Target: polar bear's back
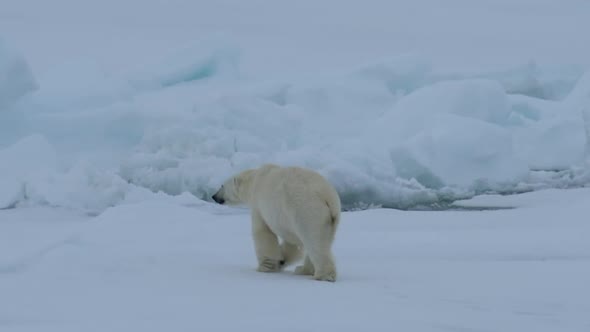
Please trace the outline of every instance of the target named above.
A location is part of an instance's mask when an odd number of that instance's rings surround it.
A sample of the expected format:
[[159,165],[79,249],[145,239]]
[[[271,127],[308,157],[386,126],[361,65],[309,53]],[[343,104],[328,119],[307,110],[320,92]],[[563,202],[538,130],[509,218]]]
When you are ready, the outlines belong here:
[[339,196],[334,187],[321,175],[315,171],[299,167],[281,167],[274,165],[265,165],[260,170],[261,181],[268,181],[274,184],[273,192],[267,194],[286,198],[286,204],[300,212],[303,211],[318,213],[322,210],[326,211],[334,226],[338,223],[340,218],[341,204]]

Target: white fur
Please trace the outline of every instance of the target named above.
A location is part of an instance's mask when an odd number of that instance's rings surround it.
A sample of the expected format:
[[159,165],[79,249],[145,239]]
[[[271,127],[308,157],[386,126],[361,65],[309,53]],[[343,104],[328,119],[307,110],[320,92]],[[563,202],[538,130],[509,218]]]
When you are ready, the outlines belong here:
[[[335,281],[337,276],[336,267],[331,248],[339,221],[341,208],[339,196],[332,186],[319,174],[313,171],[297,167],[280,167],[276,165],[267,164],[256,169],[246,170],[229,179],[213,197],[219,203],[231,205],[238,204],[246,204],[251,208],[252,232],[258,263],[258,271],[265,272],[280,271],[283,267],[300,259],[302,249],[305,254],[304,264],[295,269],[296,274],[312,275],[317,280]],[[284,241],[281,245],[278,241],[279,237]]]

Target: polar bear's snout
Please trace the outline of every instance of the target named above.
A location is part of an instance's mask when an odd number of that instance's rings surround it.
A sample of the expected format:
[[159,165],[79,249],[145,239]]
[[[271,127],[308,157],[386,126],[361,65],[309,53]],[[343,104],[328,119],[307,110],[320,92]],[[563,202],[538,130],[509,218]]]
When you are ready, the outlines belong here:
[[216,203],[220,204],[224,204],[225,202],[225,201],[221,196],[219,192],[219,190],[217,193],[212,196],[212,198]]

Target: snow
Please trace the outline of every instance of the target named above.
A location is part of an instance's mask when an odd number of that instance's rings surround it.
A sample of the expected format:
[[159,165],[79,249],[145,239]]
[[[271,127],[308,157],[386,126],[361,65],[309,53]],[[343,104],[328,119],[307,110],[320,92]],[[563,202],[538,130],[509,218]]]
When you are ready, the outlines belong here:
[[[317,331],[328,330],[479,331],[590,331],[588,290],[590,170],[590,44],[580,42],[580,32],[589,30],[590,2],[575,0],[484,0],[416,1],[401,3],[379,0],[359,2],[313,1],[141,1],[7,0],[0,11],[0,331],[261,330]],[[230,174],[268,162],[309,167],[326,176],[339,192],[345,210],[335,248],[341,276],[336,284],[315,282],[289,273],[267,274],[256,273],[247,211],[211,204],[209,197]]]
[[41,135],[33,135],[23,139],[7,149],[0,150],[0,184],[0,209],[11,207],[25,198],[27,179],[32,179],[54,171],[56,167],[56,159],[55,152],[47,141]]
[[[136,192],[148,191],[177,195],[187,192],[207,200],[224,179],[236,172],[266,162],[306,166],[321,172],[337,187],[346,209],[373,206],[408,208],[438,204],[489,192],[504,193],[559,187],[588,185],[587,128],[583,120],[588,90],[589,49],[566,41],[588,23],[583,13],[589,6],[578,1],[560,7],[550,2],[536,2],[531,8],[508,1],[486,2],[481,7],[459,0],[444,8],[427,0],[395,6],[379,0],[366,4],[337,4],[342,10],[325,25],[324,15],[333,12],[329,3],[317,4],[313,2],[264,4],[264,11],[230,0],[220,4],[191,4],[178,0],[165,5],[156,1],[142,2],[142,15],[137,16],[133,0],[110,11],[110,5],[79,4],[70,0],[60,0],[49,6],[31,0],[8,3],[0,21],[3,37],[25,54],[7,57],[8,68],[20,68],[10,82],[30,82],[11,93],[9,110],[0,114],[0,149],[17,149],[19,141],[36,134],[55,152],[56,165],[47,168],[44,176],[3,172],[13,183],[2,190],[2,206],[47,205],[64,207],[94,214],[121,203]],[[547,28],[545,16],[556,21],[551,29]],[[36,80],[31,79],[27,63],[34,69]],[[58,8],[68,8],[72,15],[63,15]],[[228,14],[227,8],[233,8],[241,15]],[[423,11],[425,5],[438,10]]]
[[[552,190],[505,197],[505,203],[520,207],[509,210],[418,212],[377,209],[344,213],[334,248],[339,270],[339,280],[334,284],[292,274],[292,267],[277,275],[256,272],[247,211],[211,205],[193,198],[154,199],[112,207],[94,219],[59,209],[33,208],[0,211],[0,325],[8,331],[124,331],[141,329],[145,331],[211,329],[219,331],[260,330],[316,331],[325,329],[350,331],[366,328],[385,331],[394,327],[407,331],[486,330],[585,331],[590,325],[587,313],[590,308],[586,290],[590,274],[588,237],[590,230],[587,220],[590,189]],[[494,199],[480,198],[478,204],[488,204]],[[17,234],[25,241],[14,241]]]
[[[376,141],[388,146],[395,166],[409,168],[404,175],[408,178],[415,178],[428,187],[440,187],[446,185],[460,185],[467,186],[482,178],[493,182],[517,178],[526,172],[526,165],[512,152],[512,138],[509,131],[501,126],[508,119],[509,107],[507,99],[500,85],[494,82],[477,80],[467,80],[437,83],[418,90],[397,102],[393,108],[377,120],[377,126],[372,132],[379,135]],[[428,175],[428,180],[420,180]],[[414,167],[407,167],[410,162]]]
[[[584,86],[584,78],[564,100],[553,100],[509,94],[502,82],[485,73],[477,77],[438,76],[418,59],[404,57],[392,62],[364,66],[344,74],[319,76],[315,83],[304,77],[290,82],[246,78],[235,70],[233,53],[222,47],[202,51],[203,47],[192,46],[152,66],[145,66],[131,74],[105,76],[96,71],[58,70],[66,75],[43,74],[40,83],[55,82],[16,105],[17,113],[0,123],[10,133],[8,142],[26,134],[42,135],[56,151],[60,167],[53,176],[52,183],[78,181],[70,186],[71,194],[65,196],[49,189],[43,191],[42,198],[30,200],[97,213],[123,200],[126,193],[139,187],[174,195],[188,192],[207,200],[224,179],[236,172],[266,162],[310,167],[325,175],[341,193],[345,208],[368,205],[407,207],[472,196],[489,190],[506,192],[554,186],[556,180],[531,176],[531,170],[557,170],[570,172],[575,179],[568,184],[585,185],[588,172],[573,172],[581,167],[585,156],[586,136],[581,111],[573,111],[583,102],[576,95]],[[38,179],[27,179],[31,187],[49,187]],[[104,194],[104,187],[112,188],[116,193]],[[79,86],[77,79],[92,84]]]
[[479,195],[470,199],[453,201],[453,205],[460,207],[475,208],[494,208],[498,209],[511,208],[532,208],[544,205],[561,205],[574,202],[577,204],[583,204],[587,198],[585,194],[588,189],[584,188],[578,188],[574,189],[570,189],[566,191],[557,189],[547,189],[520,195],[499,195],[495,194]]

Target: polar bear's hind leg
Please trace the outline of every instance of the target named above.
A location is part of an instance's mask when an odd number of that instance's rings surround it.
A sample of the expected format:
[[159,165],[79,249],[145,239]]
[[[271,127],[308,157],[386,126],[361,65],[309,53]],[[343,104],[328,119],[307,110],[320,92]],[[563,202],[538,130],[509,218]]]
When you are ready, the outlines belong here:
[[283,256],[284,262],[284,266],[288,266],[298,261],[303,257],[302,252],[300,248],[295,244],[290,243],[284,241],[281,246],[282,258]]
[[294,274],[299,275],[314,275],[314,267],[309,257],[306,254],[303,265],[297,266],[294,271]]
[[334,259],[330,250],[326,250],[318,252],[314,252],[310,257],[315,269],[313,276],[315,280],[335,282],[337,277],[336,267],[334,261]]
[[[335,228],[331,221],[321,225],[321,227],[314,232],[308,232],[302,237],[303,245],[306,255],[306,261],[299,272],[309,272],[301,274],[313,274],[314,280],[328,281],[335,282],[337,277],[336,265],[334,259],[331,248],[334,237],[334,232]],[[310,271],[309,266],[313,266]]]

